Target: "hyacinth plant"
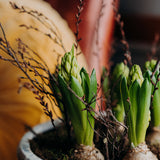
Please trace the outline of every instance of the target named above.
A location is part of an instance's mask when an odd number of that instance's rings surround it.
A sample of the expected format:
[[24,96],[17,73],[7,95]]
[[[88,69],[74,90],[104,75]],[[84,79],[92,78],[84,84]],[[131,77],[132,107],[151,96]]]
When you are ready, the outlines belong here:
[[145,64],[145,70],[148,70],[150,76],[151,76],[152,83],[153,89],[152,87],[152,92],[153,98],[152,96],[151,112],[151,126],[156,127],[160,125],[160,115],[159,117],[160,113],[160,88],[159,73],[160,69],[159,62],[155,60],[150,60],[152,61],[147,61]]
[[[58,87],[53,81],[51,76],[50,84],[52,89],[54,93],[58,93],[56,95],[56,99],[59,105],[63,105],[63,109],[67,111],[73,127],[76,139],[78,145],[79,150],[75,153],[75,157],[78,159],[87,159],[86,157],[88,156],[89,159],[95,157],[96,159],[98,158],[103,159],[103,157],[100,153],[99,150],[94,148],[93,139],[95,118],[94,120],[95,111],[94,113],[96,103],[97,87],[97,83],[95,70],[93,70],[91,75],[90,78],[87,72],[84,68],[80,69],[76,59],[74,55],[74,46],[73,46],[70,52],[66,53],[62,59],[61,62],[57,76],[58,80]],[[93,152],[94,154],[94,150],[96,150],[95,155],[92,155]],[[91,152],[91,154],[89,154],[89,156],[87,152]]]
[[113,112],[115,116],[118,121],[123,123],[124,121],[124,109],[123,102],[121,97],[120,88],[120,84],[122,77],[126,77],[126,79],[128,79],[129,69],[127,65],[126,65],[122,62],[117,64],[116,65],[113,71],[112,78],[112,90],[111,88],[113,94],[112,95],[112,101],[114,104],[114,101],[116,106],[113,106]]
[[150,126],[146,139],[146,141],[150,148],[152,152],[156,154],[159,159],[160,157],[160,127],[159,129],[160,123],[160,83],[159,79],[160,73],[160,62],[152,59],[152,60],[146,62],[145,65],[145,70],[148,70],[149,74],[151,78],[152,86],[152,92],[151,105],[150,109],[151,113],[151,119]]
[[147,129],[149,125],[150,115],[150,107],[151,95],[152,85],[150,79],[149,73],[147,71],[144,78],[141,69],[138,65],[133,65],[129,73],[129,76],[127,81],[125,76],[124,78],[123,76],[121,83],[121,93],[123,101],[125,111],[126,119],[126,124],[128,128],[128,136],[130,144],[131,150],[124,158],[125,159],[157,159],[147,147],[145,143],[145,138]]

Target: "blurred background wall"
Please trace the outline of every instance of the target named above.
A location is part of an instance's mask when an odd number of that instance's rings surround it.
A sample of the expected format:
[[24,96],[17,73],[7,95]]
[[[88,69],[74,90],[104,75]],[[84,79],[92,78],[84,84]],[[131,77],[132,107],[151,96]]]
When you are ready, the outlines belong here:
[[[137,64],[143,65],[145,60],[148,58],[148,53],[150,53],[154,44],[155,35],[156,35],[160,34],[160,0],[120,0],[119,9],[119,11],[122,17],[121,19],[124,21],[124,29],[127,41],[128,41],[130,46],[130,50],[132,54],[132,58],[134,63],[139,63]],[[115,55],[113,60],[120,61],[118,60],[124,57],[120,54],[124,51],[120,50],[121,46],[117,45],[116,47],[118,48],[116,53],[116,57]],[[121,38],[118,27],[116,27],[115,33],[115,37],[117,38]],[[157,48],[156,46],[157,51],[157,55],[159,58],[160,54],[159,45],[160,43],[159,42]]]
[[[126,34],[126,38],[129,43],[130,47],[130,50],[132,54],[133,62],[143,64],[146,59],[147,59],[147,55],[151,50],[152,45],[154,41],[155,35],[155,34],[160,33],[160,0],[120,0],[119,3],[119,12],[121,15],[124,22],[124,30]],[[78,1],[79,0],[65,0],[67,1],[61,0],[57,1],[49,0],[45,0],[48,1],[51,5],[52,3],[52,7],[57,9],[60,13],[68,22],[73,31],[75,31],[75,14],[77,10],[76,5],[77,7]],[[114,58],[113,56],[114,61],[119,61],[123,59],[123,48],[121,51],[121,45],[120,44],[116,45],[116,51]],[[121,38],[118,27],[116,27],[114,35],[115,39]],[[158,51],[158,55],[160,55],[159,50],[157,47]],[[107,0],[105,1],[103,2],[107,2]]]

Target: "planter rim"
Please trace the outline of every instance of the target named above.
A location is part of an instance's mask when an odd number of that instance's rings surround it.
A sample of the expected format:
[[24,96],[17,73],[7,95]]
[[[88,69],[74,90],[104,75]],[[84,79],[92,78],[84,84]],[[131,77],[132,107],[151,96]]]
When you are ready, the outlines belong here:
[[[17,152],[18,156],[18,159],[20,160],[24,159],[22,160],[43,160],[37,156],[31,151],[29,141],[30,140],[34,138],[35,138],[36,135],[30,131],[29,131],[25,133],[20,142],[18,148]],[[47,122],[37,125],[34,128],[33,126],[33,131],[37,134],[43,133],[50,130],[54,128],[51,122],[52,121],[47,121]],[[55,126],[60,126],[58,125],[62,124],[62,121],[58,119],[57,118],[54,122]]]

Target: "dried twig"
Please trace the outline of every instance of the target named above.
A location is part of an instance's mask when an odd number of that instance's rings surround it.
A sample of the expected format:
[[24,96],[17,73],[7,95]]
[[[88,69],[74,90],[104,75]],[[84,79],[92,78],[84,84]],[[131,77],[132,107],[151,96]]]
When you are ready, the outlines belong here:
[[[1,49],[4,53],[4,56],[6,55],[6,58],[0,55],[0,59],[3,60],[7,61],[14,65],[18,68],[23,72],[25,76],[20,77],[19,80],[19,81],[21,85],[19,89],[19,93],[23,87],[26,88],[31,91],[36,95],[37,99],[39,99],[41,104],[44,108],[45,112],[45,114],[49,116],[52,122],[53,122],[52,114],[50,110],[48,108],[48,103],[45,103],[44,99],[42,98],[41,94],[48,96],[54,101],[53,97],[55,93],[52,93],[50,89],[48,75],[50,75],[51,74],[48,68],[46,63],[39,57],[37,53],[33,51],[19,39],[17,41],[18,45],[18,49],[17,51],[13,50],[8,41],[7,40],[4,30],[1,24],[0,23],[0,27],[3,34],[4,39],[2,38],[1,37],[0,46],[0,51]],[[23,83],[22,81],[26,80]],[[30,82],[25,82],[27,81],[29,81]],[[39,80],[37,79],[38,77],[39,79]],[[36,60],[35,58],[36,56]]]
[[[82,20],[80,17],[83,10],[84,2],[84,0],[79,0],[79,5],[77,6],[78,12],[75,16],[76,18],[76,30],[74,34],[75,34],[76,38],[76,43],[74,45],[76,49],[77,52],[79,44],[79,43],[82,39],[83,38],[79,37],[79,26]],[[78,55],[82,53],[80,52],[81,53],[76,53],[76,55]]]
[[[45,33],[43,34],[48,37],[52,40],[64,50],[65,53],[66,51],[66,50],[62,41],[62,37],[58,29],[54,23],[44,15],[35,10],[29,10],[22,6],[20,7],[15,4],[16,3],[10,2],[12,8],[19,11],[20,14],[24,13],[29,15],[38,21],[47,29],[48,29],[49,33]],[[32,26],[27,26],[26,24],[22,24],[19,26],[24,27],[26,27],[28,29],[35,29],[33,30],[37,31],[44,33],[42,31],[39,31],[39,29]]]
[[118,11],[117,7],[116,6],[116,2],[117,4],[116,0],[114,0],[113,3],[113,8],[115,15],[115,20],[119,26],[121,35],[121,42],[125,47],[125,52],[124,54],[125,58],[124,62],[125,64],[129,64],[131,67],[132,65],[131,53],[129,49],[129,44],[126,39],[124,28],[124,23],[121,19],[121,16],[119,12]]
[[156,54],[158,50],[158,46],[160,38],[160,35],[157,33],[156,33],[154,38],[154,42],[153,40],[151,51],[148,55],[148,60],[154,59],[158,58],[156,56]]
[[[153,87],[153,92],[151,98],[151,107],[152,109],[153,98],[154,100],[154,95],[157,89],[158,89],[157,86],[157,85],[160,80],[160,66],[159,68],[160,64],[160,60],[158,60],[156,64],[153,72],[151,76],[151,82],[152,82],[154,89]],[[159,72],[156,78],[156,82],[153,82],[153,77],[155,74],[155,73],[158,69]]]

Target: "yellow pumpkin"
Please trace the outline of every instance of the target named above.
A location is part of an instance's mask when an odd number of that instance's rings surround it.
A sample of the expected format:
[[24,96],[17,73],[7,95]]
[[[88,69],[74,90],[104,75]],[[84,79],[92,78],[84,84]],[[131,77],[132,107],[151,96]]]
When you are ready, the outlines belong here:
[[[25,124],[32,126],[47,120],[47,118],[43,112],[42,107],[31,92],[24,88],[20,94],[17,93],[19,85],[18,82],[18,78],[23,73],[11,64],[0,60],[0,159],[7,160],[15,160],[17,147],[20,140],[25,131]],[[19,13],[18,10],[14,10],[9,3],[10,0],[0,0],[0,22],[2,25],[6,34],[7,39],[15,50],[17,49],[17,44],[16,39],[19,38],[42,57],[45,61],[49,67],[52,72],[54,72],[57,61],[57,53],[62,55],[66,52],[60,47],[59,47],[49,38],[43,34],[34,30],[28,30],[23,27],[19,27],[19,25],[25,24],[28,26],[32,26],[36,27],[40,30],[45,33],[50,33],[48,29],[43,25],[31,16],[25,13]],[[55,26],[53,28],[57,34],[61,37],[64,48],[69,52],[72,46],[75,41],[74,35],[69,28],[65,20],[63,20],[59,14],[48,4],[41,0],[11,0],[19,6],[23,6],[27,9],[37,10],[38,12],[42,13],[47,17],[53,22]],[[81,56],[77,56],[81,66],[86,66],[86,62],[82,54]],[[0,55],[4,55],[1,50]],[[2,32],[0,32],[0,36],[2,36]]]

